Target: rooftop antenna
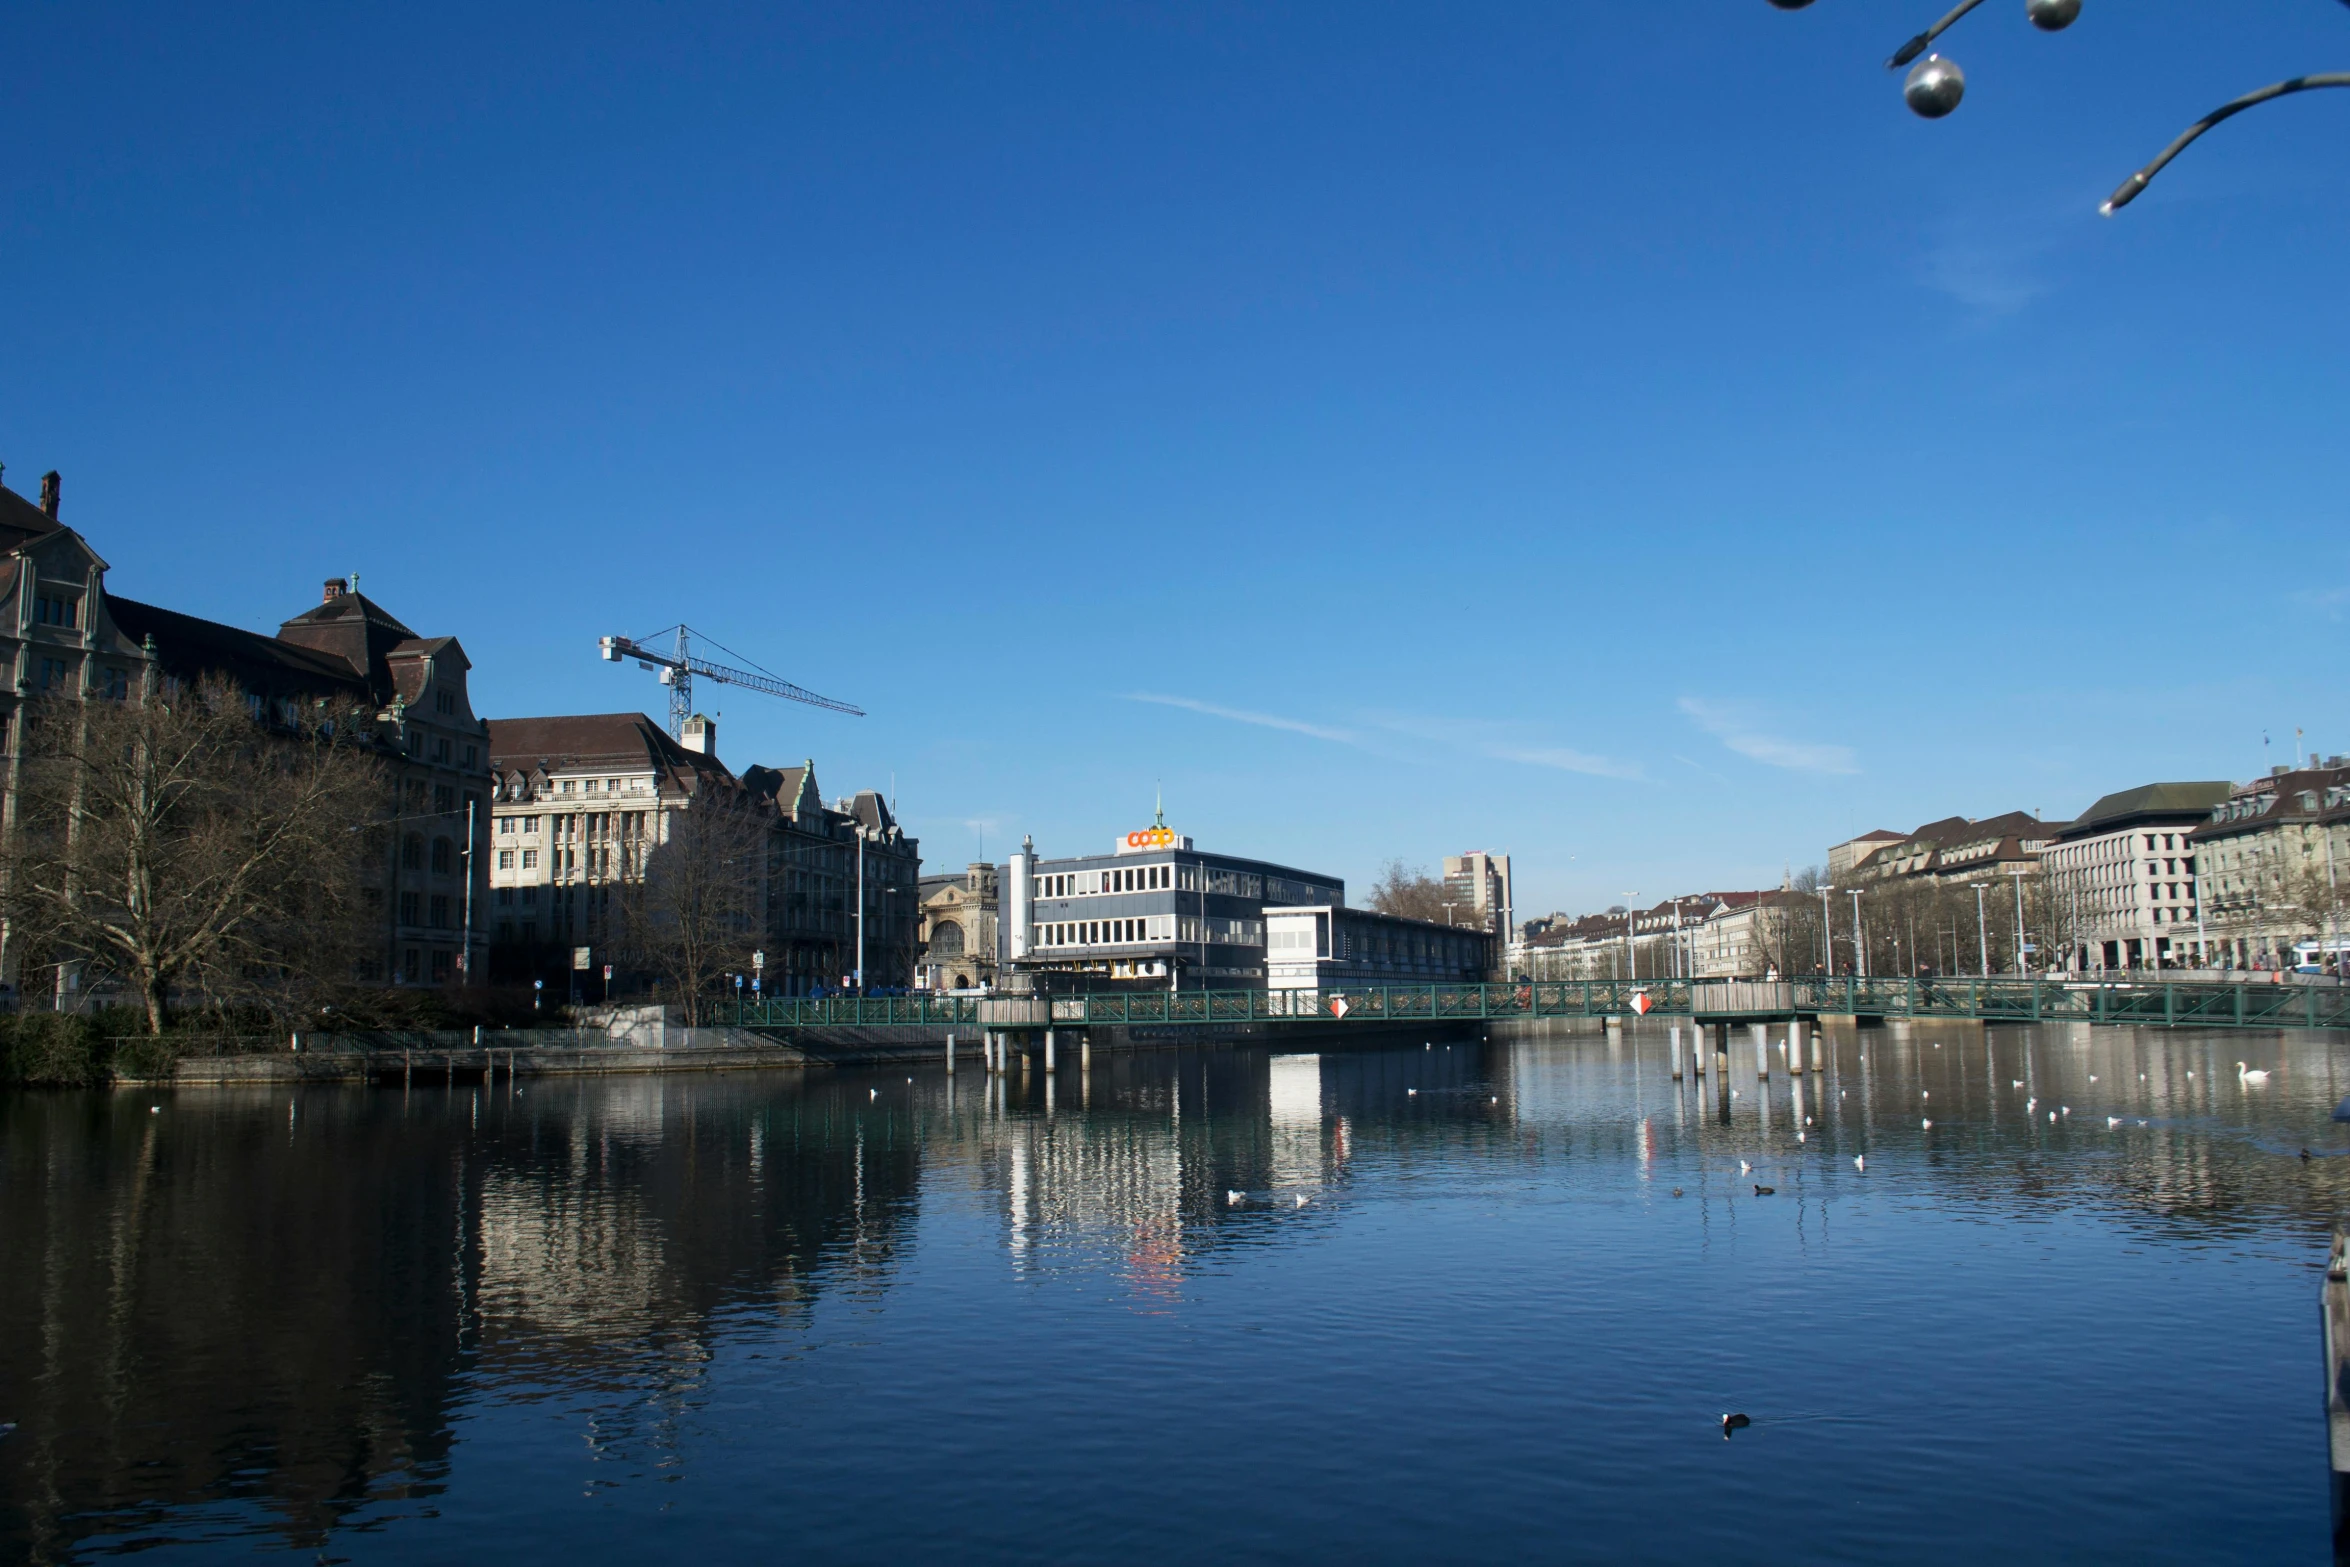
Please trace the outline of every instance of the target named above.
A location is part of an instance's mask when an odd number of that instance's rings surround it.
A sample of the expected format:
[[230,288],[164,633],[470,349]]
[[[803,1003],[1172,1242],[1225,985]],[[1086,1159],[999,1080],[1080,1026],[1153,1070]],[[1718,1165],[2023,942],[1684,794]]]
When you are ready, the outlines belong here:
[[1155,786],[1154,797],[1154,826],[1163,829],[1164,825],[1163,798],[1163,781]]

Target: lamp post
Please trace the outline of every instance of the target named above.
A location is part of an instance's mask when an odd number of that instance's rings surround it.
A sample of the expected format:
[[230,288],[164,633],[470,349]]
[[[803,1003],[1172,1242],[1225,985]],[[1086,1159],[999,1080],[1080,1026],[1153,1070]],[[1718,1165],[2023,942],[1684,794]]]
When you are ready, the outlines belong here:
[[[1979,0],[1963,0],[1935,23],[1903,44],[1886,63],[1889,69],[1911,66],[1902,86],[1905,103],[1922,118],[1939,119],[1956,110],[1965,93],[1966,77],[1955,61],[1929,51],[1941,34],[1983,2]],[[2322,72],[2286,79],[2241,95],[2194,122],[2139,171],[2130,176],[2098,208],[2103,215],[2112,216],[2137,197],[2170,162],[2206,132],[2238,114],[2281,97],[2315,89],[2350,87],[2350,72]],[[2046,33],[2064,30],[2079,17],[2082,0],[2026,0],[2025,11],[2033,25]],[[1775,8],[1788,11],[1807,9],[1813,0],[1769,0]]]
[[1987,943],[1987,919],[1984,900],[1985,884],[1979,881],[1974,884],[1978,902],[1978,928],[1980,949],[1981,975],[1987,979],[1990,974]]
[[1861,890],[1855,888],[1848,891],[1853,902],[1854,918],[1854,942],[1856,957],[1856,977],[1868,978],[1868,970],[1864,934],[1860,911]]
[[1823,885],[1818,890],[1821,897],[1823,912],[1823,977],[1833,977],[1832,926],[1830,896],[1836,889],[1831,885]]
[[2024,954],[2025,940],[2024,914],[2022,892],[2023,873],[2020,868],[2010,876],[2014,886],[2016,919],[2015,969],[2020,978],[2025,972]]

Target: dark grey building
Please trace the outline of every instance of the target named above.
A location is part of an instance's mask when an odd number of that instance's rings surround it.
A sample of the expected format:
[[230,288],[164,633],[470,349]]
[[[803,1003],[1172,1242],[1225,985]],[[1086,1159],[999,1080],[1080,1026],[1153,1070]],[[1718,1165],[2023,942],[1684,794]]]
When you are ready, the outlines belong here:
[[1262,988],[1266,983],[1266,905],[1344,905],[1344,884],[1341,878],[1251,859],[1200,852],[1161,822],[1123,835],[1106,854],[1043,859],[1026,842],[1005,869],[1004,959],[1011,970],[1056,988],[1110,988],[1124,983],[1159,988]]

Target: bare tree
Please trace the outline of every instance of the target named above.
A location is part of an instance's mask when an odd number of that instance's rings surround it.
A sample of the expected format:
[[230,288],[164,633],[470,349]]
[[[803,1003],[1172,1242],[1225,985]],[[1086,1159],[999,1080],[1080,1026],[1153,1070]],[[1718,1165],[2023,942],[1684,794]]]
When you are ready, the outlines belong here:
[[700,1026],[724,993],[726,976],[746,970],[763,925],[769,822],[755,800],[711,789],[697,796],[687,809],[666,813],[666,836],[622,886],[623,935],[630,965],[652,976],[682,1006],[686,1026]]
[[1436,923],[1474,926],[1479,922],[1475,910],[1463,904],[1442,881],[1430,877],[1422,867],[1407,867],[1401,859],[1390,859],[1370,891],[1368,906],[1375,912]]
[[352,828],[382,814],[392,796],[372,752],[372,727],[364,714],[294,708],[273,711],[228,682],[214,679],[128,701],[47,701],[26,708],[18,820],[7,847],[9,915],[33,946],[100,979],[114,975],[140,999],[150,1033],[161,1033],[174,994],[216,1007],[258,1005],[276,1013],[306,1011],[320,994],[349,982],[356,930],[360,849]]

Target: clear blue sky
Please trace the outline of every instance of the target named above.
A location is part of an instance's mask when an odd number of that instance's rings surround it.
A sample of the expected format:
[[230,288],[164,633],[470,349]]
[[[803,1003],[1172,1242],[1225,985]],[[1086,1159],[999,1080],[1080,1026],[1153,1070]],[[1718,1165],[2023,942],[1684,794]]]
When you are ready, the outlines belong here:
[[1880,61],[1942,3],[1680,4],[1159,6],[14,7],[0,174],[0,458],[20,491],[51,466],[122,593],[264,628],[344,571],[421,632],[462,637],[490,715],[656,705],[650,677],[595,661],[594,638],[687,620],[796,681],[871,709],[862,721],[712,689],[729,761],[816,759],[827,792],[889,784],[935,865],[1032,834],[1049,853],[1099,849],[1152,806],[1207,844],[1345,874],[1482,846],[1516,855],[1521,913],[1775,880],[1857,830],[2024,807],[2071,815],[2100,793],[2163,777],[2247,777],[2293,744],[2350,752],[2343,702],[2350,93],[2306,95],[2223,127],[2113,221],[2094,204],[2197,114],[2274,77],[2350,65],[2350,12],[2328,0],[2090,0],[2079,26],[2048,38],[1999,0],[1949,37],[1973,85],[1953,119],[1915,120]]

